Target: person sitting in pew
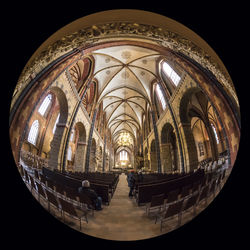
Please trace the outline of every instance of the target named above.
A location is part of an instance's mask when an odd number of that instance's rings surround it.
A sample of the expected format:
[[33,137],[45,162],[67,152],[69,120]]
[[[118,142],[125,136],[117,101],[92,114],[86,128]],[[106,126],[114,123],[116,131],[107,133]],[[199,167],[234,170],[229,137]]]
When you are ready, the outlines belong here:
[[95,209],[98,210],[102,210],[102,198],[98,196],[96,192],[94,192],[96,191],[90,188],[90,184],[88,180],[84,180],[83,182],[82,180],[82,187],[80,187],[79,186],[78,191],[80,194],[84,194],[86,195],[92,200],[95,205]]

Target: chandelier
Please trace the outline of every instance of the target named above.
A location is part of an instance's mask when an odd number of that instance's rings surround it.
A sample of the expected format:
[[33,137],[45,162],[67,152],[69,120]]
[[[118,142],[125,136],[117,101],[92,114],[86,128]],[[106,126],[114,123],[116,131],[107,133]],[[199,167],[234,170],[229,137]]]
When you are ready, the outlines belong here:
[[121,146],[128,146],[132,144],[133,143],[133,139],[131,137],[129,133],[125,132],[121,133],[121,134],[118,140],[118,145]]

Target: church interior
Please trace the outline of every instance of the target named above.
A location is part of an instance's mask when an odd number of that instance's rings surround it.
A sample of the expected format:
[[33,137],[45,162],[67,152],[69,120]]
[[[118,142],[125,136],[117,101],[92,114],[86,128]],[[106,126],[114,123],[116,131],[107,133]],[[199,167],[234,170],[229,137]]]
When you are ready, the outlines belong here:
[[[115,240],[137,240],[150,238],[170,232],[190,221],[208,206],[219,193],[231,172],[238,152],[240,137],[240,106],[233,83],[225,67],[214,51],[196,34],[184,26],[168,18],[153,13],[135,10],[114,10],[94,14],[78,19],[55,33],[37,50],[28,62],[20,76],[12,97],[9,120],[9,133],[13,157],[24,182],[37,201],[60,221],[85,234],[104,239]],[[102,198],[103,210],[96,211],[90,206],[88,198],[79,196],[77,190],[83,180],[89,180],[90,186]],[[135,186],[132,199],[128,195],[129,189],[126,177],[132,170],[135,174]]]

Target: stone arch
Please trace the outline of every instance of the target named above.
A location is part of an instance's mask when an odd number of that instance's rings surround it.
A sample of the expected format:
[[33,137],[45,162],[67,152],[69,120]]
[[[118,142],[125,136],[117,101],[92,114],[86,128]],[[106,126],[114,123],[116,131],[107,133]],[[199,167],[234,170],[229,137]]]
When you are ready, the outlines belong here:
[[150,165],[151,171],[156,172],[157,170],[157,160],[156,145],[155,139],[154,138],[151,142],[150,147]]
[[92,172],[96,171],[97,166],[95,165],[97,165],[96,156],[96,150],[97,148],[96,141],[93,137],[92,139],[90,151],[90,156],[89,171]]
[[[185,92],[181,100],[180,105],[180,117],[182,132],[184,140],[184,148],[186,152],[185,154],[187,162],[187,166],[192,170],[198,166],[198,160],[200,159],[199,154],[200,148],[197,143],[197,134],[195,141],[194,132],[194,128],[193,124],[198,124],[193,122],[194,118],[202,121],[204,125],[203,129],[201,128],[207,136],[206,143],[207,148],[207,152],[211,151],[210,155],[213,160],[218,160],[218,147],[215,136],[208,113],[208,109],[207,108],[209,103],[210,103],[209,99],[200,89],[196,87],[197,88],[192,88]],[[205,141],[204,139],[201,140]]]
[[56,126],[55,132],[52,140],[50,144],[50,148],[48,166],[53,169],[61,169],[61,165],[63,161],[64,150],[62,150],[64,147],[64,142],[66,134],[67,129],[68,109],[68,102],[65,93],[60,88],[56,87],[51,87],[50,90],[53,94],[54,93],[59,103],[60,110],[59,108],[60,115],[59,120]]
[[75,171],[78,171],[83,172],[84,170],[85,154],[87,142],[86,144],[86,130],[82,122],[78,122],[75,124],[75,128],[77,136],[76,146],[75,159]]
[[163,168],[163,172],[170,172],[170,173],[177,170],[179,165],[178,158],[178,150],[177,146],[176,137],[173,126],[169,123],[165,123],[161,131],[161,146],[160,144],[161,152],[161,157]]
[[188,89],[183,95],[180,102],[179,114],[180,116],[180,125],[179,125],[182,138],[182,142],[184,151],[184,156],[186,165],[185,168],[186,171],[191,171],[198,167],[198,160],[197,151],[193,134],[191,128],[191,118],[188,114],[188,104],[190,100],[192,95],[201,91],[199,88],[195,87]]

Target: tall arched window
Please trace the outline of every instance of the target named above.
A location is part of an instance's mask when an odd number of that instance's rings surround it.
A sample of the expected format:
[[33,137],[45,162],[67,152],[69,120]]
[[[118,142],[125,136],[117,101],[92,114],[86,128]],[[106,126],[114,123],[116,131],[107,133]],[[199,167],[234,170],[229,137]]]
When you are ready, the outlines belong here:
[[219,144],[219,140],[216,130],[215,126],[211,123],[212,128],[214,133],[217,144]]
[[70,145],[68,149],[67,160],[71,161],[72,157],[72,150]]
[[32,123],[28,137],[28,141],[34,145],[36,145],[36,143],[39,131],[39,124],[38,120],[36,120]]
[[162,64],[163,70],[166,74],[172,81],[175,85],[176,87],[179,83],[181,78],[173,69],[167,62],[163,62],[163,66]]
[[120,152],[120,160],[128,160],[128,156],[126,151],[124,150]]
[[75,129],[72,129],[70,139],[71,143],[73,141],[75,133]]
[[55,132],[57,123],[58,123],[60,115],[60,112],[57,117],[56,121],[53,128],[53,135]]
[[159,99],[161,103],[163,109],[165,110],[166,106],[166,103],[165,98],[162,92],[161,88],[159,84],[157,84],[156,87],[156,91]]
[[52,100],[52,95],[50,94],[46,96],[46,97],[39,108],[38,111],[41,115],[44,115],[46,111]]

